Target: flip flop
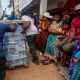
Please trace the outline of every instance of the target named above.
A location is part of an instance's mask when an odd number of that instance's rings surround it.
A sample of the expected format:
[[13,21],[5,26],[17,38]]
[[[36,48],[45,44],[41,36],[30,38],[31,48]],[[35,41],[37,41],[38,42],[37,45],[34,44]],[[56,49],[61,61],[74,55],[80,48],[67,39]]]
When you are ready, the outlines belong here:
[[50,62],[45,61],[41,64],[46,65],[50,64]]

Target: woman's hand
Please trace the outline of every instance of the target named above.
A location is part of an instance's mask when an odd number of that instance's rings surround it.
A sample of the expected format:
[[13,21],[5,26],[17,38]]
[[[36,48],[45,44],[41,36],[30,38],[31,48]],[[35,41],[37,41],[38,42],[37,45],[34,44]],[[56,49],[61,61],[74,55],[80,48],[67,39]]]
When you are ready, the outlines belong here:
[[53,32],[52,28],[49,28],[48,30],[49,32]]

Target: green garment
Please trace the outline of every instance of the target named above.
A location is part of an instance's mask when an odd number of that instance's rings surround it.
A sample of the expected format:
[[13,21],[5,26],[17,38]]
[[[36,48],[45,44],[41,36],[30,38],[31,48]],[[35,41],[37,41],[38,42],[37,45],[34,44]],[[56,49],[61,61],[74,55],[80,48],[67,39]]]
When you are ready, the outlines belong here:
[[31,56],[32,54],[32,59],[36,59],[34,60],[38,59],[37,52],[36,54],[36,49],[35,45],[36,35],[29,35],[31,36],[26,36],[26,39],[30,48]]

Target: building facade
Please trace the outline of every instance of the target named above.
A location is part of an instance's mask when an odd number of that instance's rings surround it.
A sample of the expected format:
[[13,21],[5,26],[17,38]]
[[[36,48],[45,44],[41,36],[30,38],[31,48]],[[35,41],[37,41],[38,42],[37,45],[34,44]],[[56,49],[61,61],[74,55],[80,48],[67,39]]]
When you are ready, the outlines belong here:
[[[42,15],[47,11],[54,10],[55,9],[64,8],[67,2],[68,5],[65,7],[72,8],[72,5],[73,6],[77,6],[75,5],[80,3],[80,0],[19,0],[19,10],[21,11],[25,11],[29,13],[32,12],[36,12],[40,14],[41,15]],[[69,7],[67,6],[71,6],[71,7]]]
[[19,15],[19,0],[14,0],[14,6],[15,14],[18,15]]
[[40,3],[39,1],[41,0],[19,0],[19,10],[20,12],[24,12],[28,13],[26,14],[35,12],[39,13],[39,9],[40,5],[39,7]]
[[0,18],[3,14],[2,5],[1,4],[1,0],[0,1]]
[[46,11],[51,9],[60,8],[64,6],[64,4],[68,1],[66,0],[19,0],[19,11],[25,11],[29,13],[30,12],[37,12],[41,15],[43,15]]
[[33,0],[19,0],[19,10],[21,11],[22,10],[30,4]]

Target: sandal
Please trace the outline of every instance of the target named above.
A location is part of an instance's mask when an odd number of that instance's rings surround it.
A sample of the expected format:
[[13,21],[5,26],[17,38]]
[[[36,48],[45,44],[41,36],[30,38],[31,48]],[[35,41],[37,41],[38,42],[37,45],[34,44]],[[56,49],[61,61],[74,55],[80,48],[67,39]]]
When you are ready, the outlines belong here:
[[52,62],[45,61],[44,60],[42,64],[45,65],[47,65],[51,63]]
[[43,63],[44,61],[48,61],[46,60],[42,60],[39,62]]

